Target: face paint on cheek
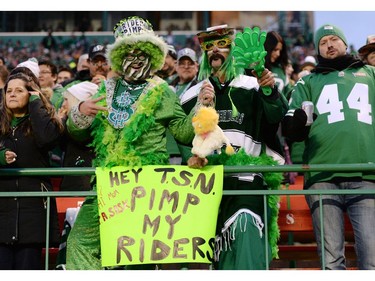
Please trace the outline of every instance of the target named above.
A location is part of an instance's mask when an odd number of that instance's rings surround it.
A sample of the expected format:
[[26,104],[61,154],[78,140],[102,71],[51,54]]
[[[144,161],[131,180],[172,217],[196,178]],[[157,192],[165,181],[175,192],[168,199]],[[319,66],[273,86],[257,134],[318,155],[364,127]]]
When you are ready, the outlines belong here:
[[123,69],[124,75],[127,79],[133,81],[144,80],[149,77],[151,66],[150,60],[151,59],[147,58],[146,59],[141,61],[137,59],[132,61],[127,61],[125,60],[123,64]]
[[213,50],[207,51],[207,54],[210,64],[214,58],[215,59],[219,58],[224,62],[230,52],[230,49],[228,48],[219,48],[217,52],[213,52]]
[[126,73],[128,68],[129,68],[130,64],[131,66],[132,61],[129,61],[125,59],[122,64],[122,69],[123,73]]
[[139,69],[135,75],[134,79],[137,80],[144,80],[149,76],[150,72],[151,64],[149,59],[148,58],[143,62],[143,66]]

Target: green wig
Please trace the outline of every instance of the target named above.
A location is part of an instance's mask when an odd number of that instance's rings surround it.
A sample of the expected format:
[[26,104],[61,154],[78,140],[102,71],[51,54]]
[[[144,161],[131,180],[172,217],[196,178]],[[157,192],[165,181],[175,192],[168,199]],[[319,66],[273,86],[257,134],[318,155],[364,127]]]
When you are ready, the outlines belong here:
[[[234,60],[233,55],[233,50],[234,44],[232,41],[231,46],[231,50],[228,56],[220,68],[217,73],[217,76],[221,76],[221,74],[225,74],[226,80],[228,81],[243,73],[243,69],[241,69],[235,68]],[[213,74],[213,70],[210,64],[208,59],[207,52],[202,53],[202,59],[201,61],[198,79],[201,80],[207,79],[209,77]]]
[[107,46],[106,56],[113,70],[119,73],[123,73],[122,66],[124,59],[130,51],[138,49],[145,53],[150,57],[151,63],[151,71],[153,73],[161,69],[164,63],[168,50],[168,46],[162,37],[155,34],[150,23],[146,20],[139,17],[134,16],[122,20],[114,26],[115,42]]

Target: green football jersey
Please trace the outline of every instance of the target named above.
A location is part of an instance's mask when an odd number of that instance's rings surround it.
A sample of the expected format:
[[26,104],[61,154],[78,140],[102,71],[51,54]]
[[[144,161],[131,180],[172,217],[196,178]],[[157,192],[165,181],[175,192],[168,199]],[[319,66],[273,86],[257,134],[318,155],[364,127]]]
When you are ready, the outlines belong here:
[[292,86],[289,79],[286,75],[285,71],[280,67],[278,67],[274,66],[273,68],[272,66],[272,73],[274,74],[275,82],[275,83],[278,88],[279,92],[283,94],[286,98],[287,97],[290,91]]
[[[337,164],[370,163],[375,162],[375,117],[375,67],[366,66],[358,68],[348,68],[342,71],[334,71],[327,73],[313,73],[302,78],[296,84],[291,95],[289,111],[286,116],[293,116],[295,109],[302,107],[303,101],[312,101],[314,105],[314,112],[317,116],[316,120],[312,123],[310,132],[305,142],[306,146],[303,156],[303,163],[310,164]],[[340,177],[359,177],[365,180],[375,180],[375,172],[342,172],[338,173],[321,171],[323,172],[309,172],[305,174],[307,187],[313,183],[325,181]]]

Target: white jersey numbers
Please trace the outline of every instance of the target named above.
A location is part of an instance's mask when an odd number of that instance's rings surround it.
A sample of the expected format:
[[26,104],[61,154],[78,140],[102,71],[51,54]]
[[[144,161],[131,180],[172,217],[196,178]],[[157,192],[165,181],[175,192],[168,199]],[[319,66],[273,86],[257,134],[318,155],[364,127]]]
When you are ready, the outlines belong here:
[[[337,84],[332,84],[324,86],[324,87],[319,97],[316,107],[320,114],[329,113],[327,117],[329,124],[345,120],[343,109],[343,102],[339,100],[339,97]],[[372,111],[370,103],[369,105],[369,100],[368,85],[359,83],[356,83],[348,96],[346,101],[350,109],[358,110],[357,117],[359,122],[361,122],[372,125],[372,117],[371,115]]]
[[342,111],[343,107],[343,105],[342,101],[339,101],[338,93],[337,84],[334,84],[330,85],[325,85],[319,97],[319,99],[316,105],[317,109],[320,114],[329,113],[328,116],[328,124],[342,121],[344,120],[344,115]]
[[350,108],[360,110],[357,114],[358,120],[363,123],[372,124],[372,119],[371,115],[372,111],[371,106],[369,103],[368,86],[369,85],[356,83],[347,99],[348,104]]

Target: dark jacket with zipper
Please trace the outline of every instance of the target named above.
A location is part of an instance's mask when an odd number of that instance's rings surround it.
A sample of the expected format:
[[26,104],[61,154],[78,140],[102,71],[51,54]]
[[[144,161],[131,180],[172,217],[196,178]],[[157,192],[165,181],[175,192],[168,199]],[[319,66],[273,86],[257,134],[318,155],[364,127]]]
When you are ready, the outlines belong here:
[[[17,168],[42,168],[49,167],[49,156],[48,151],[56,145],[60,137],[60,133],[56,124],[51,121],[41,100],[31,97],[29,104],[29,115],[23,118],[13,120],[12,125],[12,133],[9,135],[0,135],[0,169]],[[46,239],[46,229],[47,197],[0,197],[0,223],[1,227],[0,236],[0,243],[13,244],[34,244],[45,243]],[[53,189],[49,176],[17,176],[0,176],[0,192],[25,192],[40,191],[49,192]],[[51,196],[50,219],[50,245],[58,245],[60,236],[57,215],[56,202],[55,198]],[[6,164],[5,159],[5,150],[10,150],[16,153],[16,161],[10,164]],[[29,135],[25,135],[25,125],[31,123],[32,131]]]

